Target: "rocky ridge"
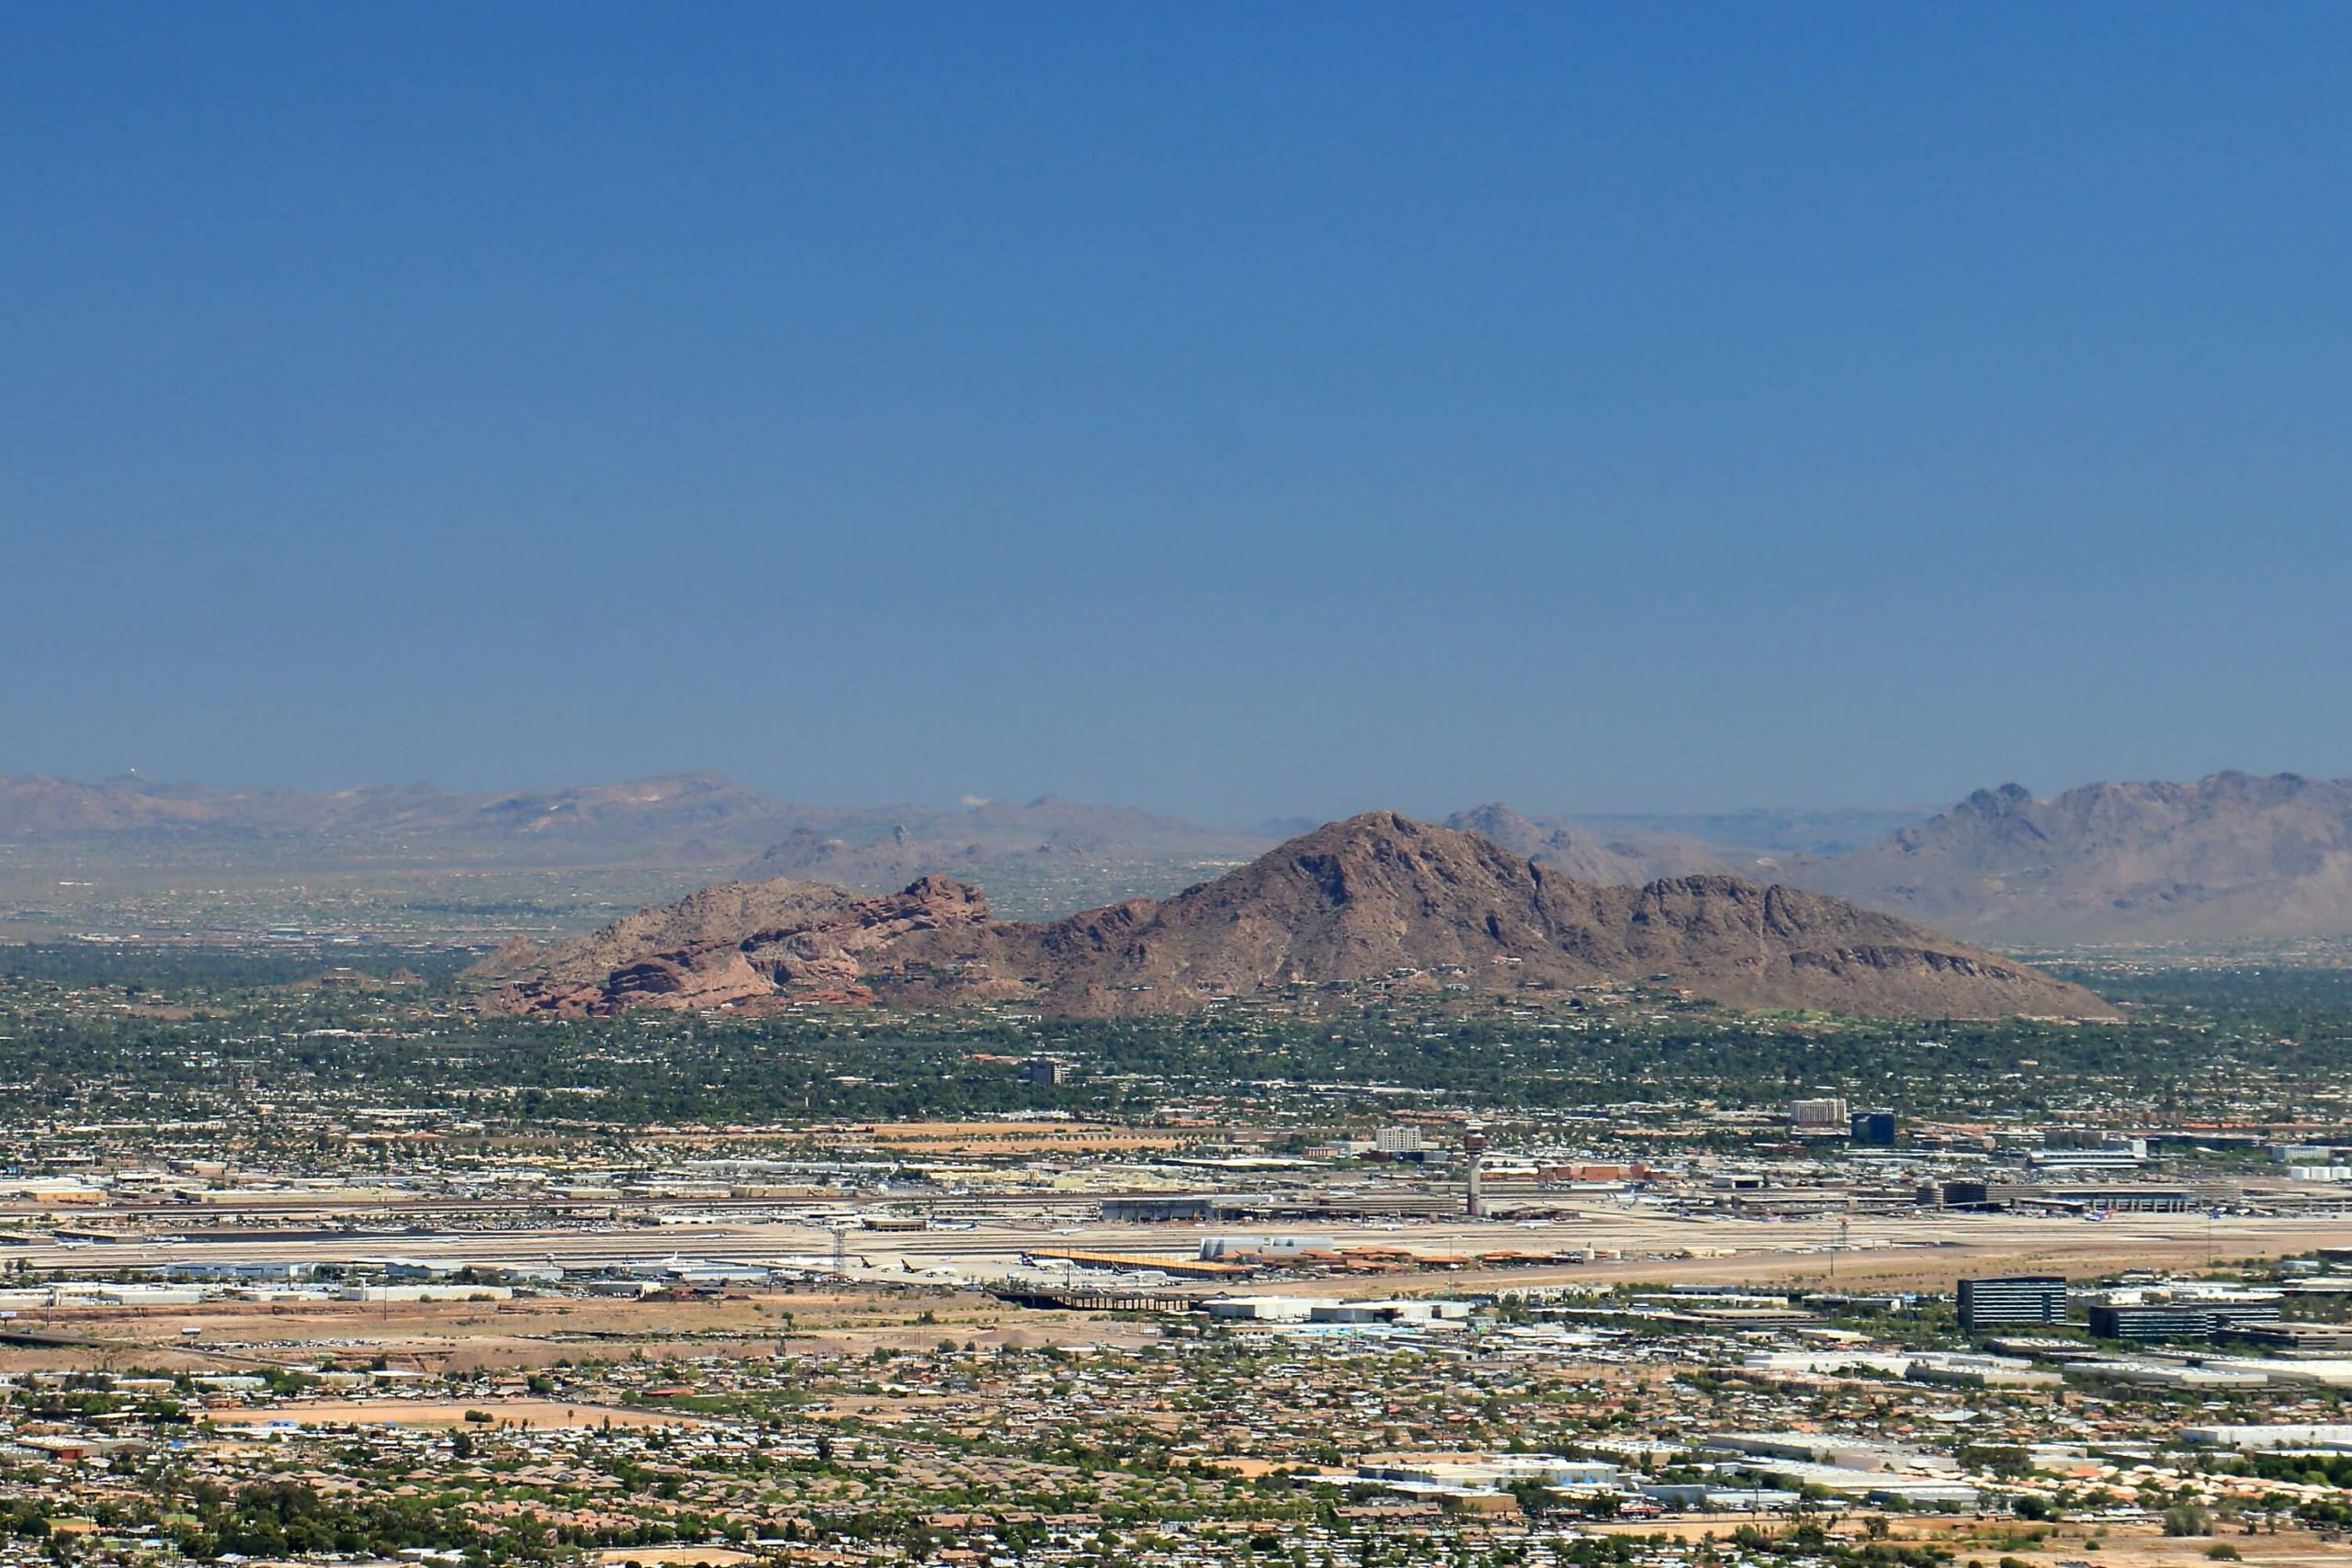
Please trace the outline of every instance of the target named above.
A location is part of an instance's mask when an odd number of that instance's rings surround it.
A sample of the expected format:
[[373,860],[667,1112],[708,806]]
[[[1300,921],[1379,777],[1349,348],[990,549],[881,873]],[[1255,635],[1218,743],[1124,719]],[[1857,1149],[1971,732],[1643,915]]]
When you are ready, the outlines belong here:
[[639,1007],[761,1006],[797,994],[865,995],[924,1004],[1012,998],[1051,1012],[1088,1017],[1188,1011],[1215,998],[1372,982],[1430,989],[1458,982],[1481,992],[1658,978],[1731,1007],[1816,1009],[1885,1016],[2111,1016],[2096,997],[2025,966],[1830,897],[1714,874],[1610,887],[1581,881],[1469,833],[1378,811],[1317,829],[1225,875],[1164,900],[1136,899],[1048,922],[991,921],[977,888],[933,876],[881,899],[793,881],[729,885],[544,952],[502,951],[474,973],[494,1008],[515,1012],[597,1013]]
[[978,888],[929,876],[891,896],[862,897],[842,888],[787,880],[729,884],[702,890],[674,904],[628,916],[586,936],[544,949],[522,940],[508,943],[467,972],[472,982],[489,987],[492,1010],[572,1017],[610,1015],[643,1005],[682,1010],[754,1005],[789,995],[870,1001],[874,994],[858,983],[866,967],[894,945],[917,935],[982,925],[989,913]]

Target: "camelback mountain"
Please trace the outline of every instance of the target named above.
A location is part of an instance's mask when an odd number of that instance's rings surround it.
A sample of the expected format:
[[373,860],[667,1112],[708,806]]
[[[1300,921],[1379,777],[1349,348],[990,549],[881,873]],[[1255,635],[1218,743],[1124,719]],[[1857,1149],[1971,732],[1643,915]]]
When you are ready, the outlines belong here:
[[2222,773],[2194,783],[2099,783],[2041,799],[2015,784],[1980,792],[1932,819],[1841,855],[1785,862],[1774,873],[1792,883],[1999,942],[2200,941],[2352,933],[2352,782]]
[[544,951],[512,943],[469,973],[494,1010],[579,1017],[638,1008],[753,1007],[815,995],[933,1004],[1012,998],[1056,1014],[1099,1017],[1187,1011],[1212,998],[1375,979],[1434,987],[1462,978],[1482,990],[1658,978],[1733,1008],[1812,1008],[1882,1017],[2114,1016],[2089,992],[1894,919],[1817,895],[1707,874],[1612,887],[1578,881],[1470,833],[1377,811],[1318,829],[1224,876],[1161,901],[1136,900],[1041,923],[993,921],[978,889],[937,876],[881,898],[792,880],[719,886]]

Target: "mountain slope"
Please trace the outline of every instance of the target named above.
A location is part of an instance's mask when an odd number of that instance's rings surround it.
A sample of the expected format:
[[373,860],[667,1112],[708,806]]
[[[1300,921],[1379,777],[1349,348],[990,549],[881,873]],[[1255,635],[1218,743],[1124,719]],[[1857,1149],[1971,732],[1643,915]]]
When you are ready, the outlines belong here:
[[[2107,1015],[2089,993],[1894,919],[1818,896],[1705,874],[1611,888],[1577,881],[1475,835],[1379,811],[1322,827],[1224,876],[1159,902],[1141,898],[1043,924],[988,921],[976,891],[935,878],[909,888],[896,904],[781,882],[715,890],[540,955],[509,954],[475,976],[506,985],[494,1004],[527,1011],[560,990],[579,1010],[615,1010],[629,1005],[711,1005],[709,988],[676,985],[641,996],[625,977],[651,962],[677,974],[731,976],[743,989],[721,999],[759,1004],[780,988],[858,984],[887,998],[928,1003],[1012,998],[1059,1013],[1091,1016],[1185,1011],[1212,997],[1380,979],[1431,988],[1457,978],[1480,991],[1663,977],[1736,1007],[1799,1007],[1903,1016]],[[770,954],[805,951],[830,964],[803,976]],[[779,932],[770,905],[798,924]]]
[[2222,773],[2194,783],[2098,783],[2042,799],[2016,784],[1979,792],[1931,820],[1845,854],[1788,863],[1780,873],[1793,883],[2002,942],[2209,941],[2352,932],[2352,782]]
[[918,933],[987,921],[988,908],[978,889],[941,879],[921,880],[899,894],[865,899],[835,886],[780,880],[706,888],[676,903],[624,918],[587,935],[543,949],[523,941],[508,943],[466,973],[474,984],[495,988],[490,1002],[495,1010],[573,1017],[610,1014],[646,1005],[675,1009],[741,1006],[788,994],[870,1000],[857,981],[866,963],[891,944]]
[[0,779],[0,840],[198,827],[213,824],[220,817],[216,806],[199,794],[159,788],[133,776],[90,783],[32,775]]

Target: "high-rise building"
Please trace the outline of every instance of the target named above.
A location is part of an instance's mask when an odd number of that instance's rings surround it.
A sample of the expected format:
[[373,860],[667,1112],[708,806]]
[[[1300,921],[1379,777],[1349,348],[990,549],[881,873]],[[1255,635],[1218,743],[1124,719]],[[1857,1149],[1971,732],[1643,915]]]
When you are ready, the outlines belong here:
[[1422,1135],[1420,1127],[1410,1125],[1380,1127],[1374,1134],[1375,1152],[1385,1156],[1416,1155],[1422,1152]]
[[1792,1100],[1788,1105],[1788,1113],[1792,1125],[1798,1129],[1845,1129],[1849,1123],[1849,1103],[1840,1096]]
[[1896,1113],[1890,1110],[1877,1110],[1853,1113],[1849,1121],[1850,1139],[1855,1144],[1876,1147],[1890,1147],[1894,1144],[1897,1126]]
[[1961,1280],[1958,1284],[1960,1322],[1963,1331],[1973,1332],[1981,1324],[2063,1323],[2066,1314],[2067,1291],[2065,1279],[2058,1276],[2015,1276]]

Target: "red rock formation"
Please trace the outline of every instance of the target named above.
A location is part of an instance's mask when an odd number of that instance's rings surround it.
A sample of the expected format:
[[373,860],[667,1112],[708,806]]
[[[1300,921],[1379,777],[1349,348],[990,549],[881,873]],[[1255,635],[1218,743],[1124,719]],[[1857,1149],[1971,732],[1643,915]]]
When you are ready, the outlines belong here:
[[514,1011],[590,1015],[637,1007],[706,1008],[855,987],[895,1000],[944,1004],[1013,998],[1057,1013],[1102,1016],[1185,1011],[1208,998],[1304,984],[1381,982],[1413,988],[1459,982],[1486,994],[1531,983],[1566,985],[1658,977],[1736,1008],[1788,1007],[1900,1016],[2113,1015],[2095,996],[2028,967],[1830,897],[1718,875],[1692,875],[1613,888],[1579,882],[1474,835],[1380,811],[1319,829],[1227,875],[1163,901],[1134,900],[1043,924],[991,922],[977,888],[933,876],[881,899],[795,882],[725,885],[542,953],[502,951],[476,976],[503,986],[491,1004]]
[[744,1005],[799,995],[814,999],[871,999],[873,993],[857,981],[870,957],[915,934],[987,922],[988,908],[978,888],[929,876],[891,896],[861,899],[838,889],[786,881],[708,888],[676,906],[639,914],[544,953],[504,947],[471,973],[480,980],[501,982],[487,1004],[500,1011],[577,1017],[608,1015],[641,1006],[686,1010]]

